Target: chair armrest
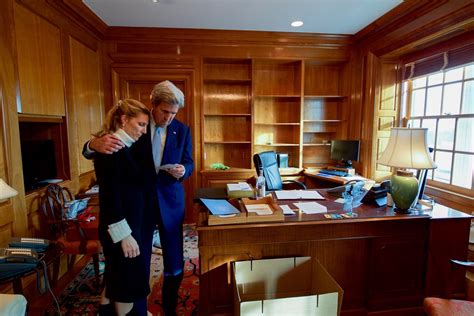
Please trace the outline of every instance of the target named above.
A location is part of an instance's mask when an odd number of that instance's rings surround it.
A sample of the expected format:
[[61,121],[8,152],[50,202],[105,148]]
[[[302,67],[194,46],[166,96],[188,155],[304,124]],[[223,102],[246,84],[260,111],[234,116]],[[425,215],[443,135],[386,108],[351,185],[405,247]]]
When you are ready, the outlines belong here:
[[282,181],[283,186],[289,188],[293,188],[306,190],[307,188],[305,184],[299,181],[293,180],[286,180]]
[[474,267],[474,262],[468,261],[463,261],[452,259],[450,261],[452,264],[461,266],[469,268],[472,267]]

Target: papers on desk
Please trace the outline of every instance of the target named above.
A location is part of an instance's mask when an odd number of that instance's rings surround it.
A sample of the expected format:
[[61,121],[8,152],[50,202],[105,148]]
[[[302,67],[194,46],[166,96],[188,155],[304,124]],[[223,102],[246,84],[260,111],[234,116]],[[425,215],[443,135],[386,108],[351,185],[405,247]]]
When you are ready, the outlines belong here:
[[212,214],[214,215],[225,216],[239,214],[240,212],[232,205],[226,200],[222,199],[207,199],[201,198],[201,200]]
[[253,212],[257,214],[258,215],[272,215],[273,213],[273,211],[272,210],[268,204],[246,204],[245,206],[248,212]]
[[316,202],[303,202],[299,203],[294,203],[295,206],[301,211],[307,214],[327,213],[327,207]]
[[244,182],[239,182],[237,183],[228,183],[227,186],[227,190],[230,191],[252,191],[252,188],[248,183]]
[[227,196],[230,198],[238,198],[249,197],[253,197],[253,189],[251,185],[245,182],[240,182],[236,183],[228,183],[226,186],[227,192]]
[[85,194],[97,194],[99,191],[99,185],[94,185],[94,186],[89,189],[90,190],[85,191]]
[[280,205],[280,207],[283,211],[283,214],[286,215],[296,215],[296,213],[287,205]]
[[316,200],[320,199],[324,199],[317,191],[313,190],[285,190],[281,191],[275,191],[275,192],[277,199],[281,200],[292,199],[316,199]]

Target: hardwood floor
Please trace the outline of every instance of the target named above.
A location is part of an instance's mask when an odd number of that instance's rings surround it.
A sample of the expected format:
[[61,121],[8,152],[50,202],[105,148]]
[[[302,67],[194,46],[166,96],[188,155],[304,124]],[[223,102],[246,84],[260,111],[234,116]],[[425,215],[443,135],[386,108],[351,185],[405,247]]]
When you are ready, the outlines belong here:
[[[24,287],[24,294],[27,299],[28,303],[28,316],[43,316],[46,309],[55,304],[52,295],[48,290],[45,294],[40,294],[37,288],[36,280],[34,280]],[[51,285],[51,289],[55,296],[59,297],[60,294],[66,287],[79,273],[92,258],[89,256],[84,256],[80,259],[79,259],[71,270],[66,272],[58,281],[55,285]]]

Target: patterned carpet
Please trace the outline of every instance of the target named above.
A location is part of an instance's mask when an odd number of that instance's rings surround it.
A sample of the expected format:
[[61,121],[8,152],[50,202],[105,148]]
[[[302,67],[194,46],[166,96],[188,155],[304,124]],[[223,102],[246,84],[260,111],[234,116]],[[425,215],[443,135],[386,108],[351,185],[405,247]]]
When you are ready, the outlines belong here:
[[[94,283],[94,273],[91,261],[72,282],[67,287],[58,298],[60,305],[62,315],[72,315],[91,316],[96,314],[100,298],[100,289]],[[178,315],[197,315],[198,308],[199,288],[199,272],[198,237],[194,225],[184,225],[184,243],[185,275],[179,292],[180,296],[178,308]],[[163,315],[161,307],[161,297],[162,275],[163,267],[160,249],[154,248],[151,264],[151,270],[150,285],[152,292],[148,299],[148,309],[155,316]],[[45,312],[45,316],[58,315],[54,308],[50,308]],[[104,267],[102,261],[100,267],[102,274]]]

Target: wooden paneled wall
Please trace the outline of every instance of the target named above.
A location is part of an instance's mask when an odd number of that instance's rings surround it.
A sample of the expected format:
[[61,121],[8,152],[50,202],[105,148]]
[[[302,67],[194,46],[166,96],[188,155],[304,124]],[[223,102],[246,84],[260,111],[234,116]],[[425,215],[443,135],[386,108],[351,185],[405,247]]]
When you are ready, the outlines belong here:
[[[244,31],[138,28],[110,27],[106,32],[104,46],[104,53],[110,60],[110,67],[117,76],[118,81],[131,75],[124,73],[126,69],[135,69],[134,77],[135,81],[154,78],[148,74],[153,69],[157,78],[166,73],[170,76],[174,76],[185,70],[191,72],[194,79],[192,103],[187,100],[187,106],[192,106],[192,119],[189,123],[192,127],[195,166],[198,168],[191,179],[194,189],[202,185],[199,169],[205,164],[201,161],[203,121],[201,123],[203,94],[201,85],[203,73],[201,60],[205,58],[260,59],[310,60],[339,63],[348,61],[352,53],[352,36],[338,35],[283,33]],[[112,106],[114,98],[120,91],[105,89],[105,106]],[[112,76],[104,76],[105,86],[113,86]]]
[[[361,101],[360,112],[354,111],[354,119],[360,121],[362,145],[363,174],[367,177],[376,179],[388,175],[388,171],[376,165],[376,159],[386,146],[389,127],[394,126],[400,126],[400,119],[398,115],[400,104],[400,86],[402,75],[401,71],[405,63],[438,54],[455,48],[468,47],[474,43],[474,2],[459,0],[444,0],[440,1],[420,0],[410,0],[403,3],[356,34],[354,40],[356,48],[354,66],[361,70],[361,82]],[[439,201],[447,205],[470,212],[472,211],[472,200],[465,197],[454,196],[456,203],[449,201],[452,197],[446,198],[447,193],[433,188],[428,193],[435,196]]]
[[19,117],[22,122],[61,122],[64,129],[59,137],[65,137],[68,145],[60,155],[69,156],[68,160],[60,165],[67,169],[64,174],[70,175],[70,179],[62,183],[76,193],[90,184],[94,176],[92,164],[81,157],[82,142],[100,128],[104,110],[103,105],[101,31],[105,29],[97,17],[88,16],[88,10],[82,12],[70,10],[78,5],[75,1],[6,0],[0,2],[0,57],[2,61],[0,71],[0,97],[2,125],[0,132],[0,177],[20,192],[18,196],[0,203],[0,246],[7,244],[11,236],[30,236],[41,235],[40,218],[38,210],[41,190],[25,194],[21,159]]
[[[18,197],[0,203],[0,245],[6,243],[11,235],[33,235],[38,228],[35,200],[39,194],[24,195],[19,138],[18,110],[26,95],[21,95],[19,90],[26,91],[21,82],[35,62],[29,56],[19,56],[18,51],[24,44],[15,27],[14,5],[20,8],[18,12],[35,17],[32,21],[52,28],[59,37],[60,68],[64,105],[58,113],[34,106],[32,111],[38,111],[39,115],[65,115],[69,148],[69,161],[71,180],[64,183],[76,192],[90,184],[93,177],[92,165],[81,157],[81,145],[100,126],[103,114],[120,96],[120,89],[152,82],[159,78],[176,78],[186,85],[186,95],[192,99],[192,108],[188,114],[193,133],[195,165],[201,166],[201,141],[202,59],[216,57],[241,58],[269,58],[343,62],[348,64],[344,89],[349,96],[344,115],[349,120],[347,137],[362,139],[361,169],[364,176],[376,177],[375,161],[377,150],[377,125],[386,126],[387,97],[391,98],[390,115],[397,112],[398,105],[396,84],[400,77],[397,72],[401,60],[444,44],[457,45],[462,40],[471,42],[474,25],[474,4],[470,1],[454,0],[448,1],[408,0],[361,31],[354,36],[240,31],[106,27],[81,1],[67,0],[0,0],[0,117],[2,121],[0,132],[0,176],[19,191]],[[191,188],[197,188],[201,183],[198,171],[191,180]],[[39,85],[44,78],[31,75],[31,79]],[[31,90],[30,99],[34,100],[42,93]],[[390,124],[399,125],[396,116]],[[48,68],[41,71],[48,74]]]

